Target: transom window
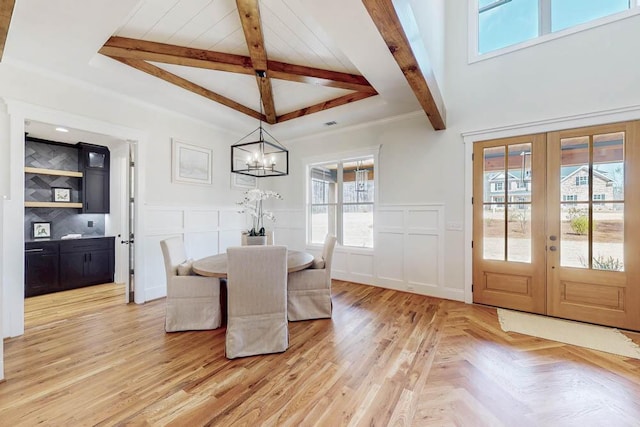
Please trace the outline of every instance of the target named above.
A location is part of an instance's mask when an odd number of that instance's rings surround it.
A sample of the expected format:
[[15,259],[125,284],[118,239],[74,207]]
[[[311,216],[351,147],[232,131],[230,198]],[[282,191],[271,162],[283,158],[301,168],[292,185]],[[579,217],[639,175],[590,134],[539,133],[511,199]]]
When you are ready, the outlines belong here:
[[313,164],[309,166],[309,182],[308,243],[317,244],[322,244],[328,233],[336,235],[338,242],[345,246],[368,248],[373,248],[373,219],[375,190],[374,155],[356,158]]
[[639,13],[640,0],[470,0],[470,16],[474,17],[470,29],[477,38],[476,54],[480,55],[503,50],[510,51],[509,47],[534,44],[525,42],[540,38],[548,39],[607,22],[634,14]]

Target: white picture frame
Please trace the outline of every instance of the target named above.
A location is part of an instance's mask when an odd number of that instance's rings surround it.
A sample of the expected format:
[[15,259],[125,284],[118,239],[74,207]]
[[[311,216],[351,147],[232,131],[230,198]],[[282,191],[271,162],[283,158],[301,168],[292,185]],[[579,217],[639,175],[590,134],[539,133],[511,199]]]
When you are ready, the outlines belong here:
[[[257,187],[257,178],[253,176],[235,173],[231,172],[231,189],[245,190],[255,188]],[[235,168],[240,168],[244,166],[244,160],[237,158],[234,159]]]
[[212,184],[212,174],[213,154],[211,149],[190,144],[174,139],[172,141],[172,181],[179,183],[204,184]]

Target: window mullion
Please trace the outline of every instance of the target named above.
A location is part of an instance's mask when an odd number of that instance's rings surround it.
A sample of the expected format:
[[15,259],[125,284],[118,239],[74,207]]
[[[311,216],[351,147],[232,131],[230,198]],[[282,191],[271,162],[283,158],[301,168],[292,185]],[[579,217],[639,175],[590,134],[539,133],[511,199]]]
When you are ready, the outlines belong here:
[[539,36],[551,33],[552,18],[551,13],[551,0],[538,0],[539,14]]

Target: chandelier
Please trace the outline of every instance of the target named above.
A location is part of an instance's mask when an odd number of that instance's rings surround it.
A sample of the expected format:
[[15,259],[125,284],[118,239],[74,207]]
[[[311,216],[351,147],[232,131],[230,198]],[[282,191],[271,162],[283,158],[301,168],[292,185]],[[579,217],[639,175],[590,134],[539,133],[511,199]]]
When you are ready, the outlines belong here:
[[[259,119],[259,127],[235,143],[231,147],[231,172],[234,173],[252,176],[259,178],[266,177],[288,175],[288,150],[262,127],[262,119]],[[262,95],[260,100],[260,118],[262,116]],[[254,138],[257,133],[257,139]]]

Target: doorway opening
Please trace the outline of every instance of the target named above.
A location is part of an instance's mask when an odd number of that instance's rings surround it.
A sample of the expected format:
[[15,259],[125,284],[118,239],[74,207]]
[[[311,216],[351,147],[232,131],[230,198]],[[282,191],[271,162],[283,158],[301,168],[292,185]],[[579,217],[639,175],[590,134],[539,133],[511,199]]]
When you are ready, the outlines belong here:
[[[102,260],[112,259],[114,283],[119,286],[113,289],[121,289],[124,303],[133,301],[133,283],[132,278],[135,270],[133,266],[133,229],[131,225],[134,219],[135,201],[133,190],[135,186],[133,160],[137,150],[137,143],[111,136],[34,120],[25,120],[25,132],[30,139],[59,142],[60,151],[73,154],[73,146],[79,142],[87,143],[109,149],[110,163],[107,175],[101,179],[106,182],[106,196],[109,201],[108,213],[100,214],[82,214],[83,210],[75,208],[67,209],[59,208],[55,205],[42,212],[50,217],[49,226],[55,229],[57,218],[63,217],[64,240],[73,238],[109,236],[113,237],[113,248],[108,250],[99,249],[92,252],[84,253],[84,269],[87,269],[87,255],[91,266]],[[25,224],[28,220],[26,213],[39,215],[39,208],[25,208]],[[25,158],[29,156],[37,157],[39,153],[30,149],[25,151]],[[31,264],[28,258],[24,270],[37,266],[36,257]],[[72,184],[79,188],[86,183],[82,184],[83,180],[76,178]],[[79,198],[79,189],[75,192],[71,187],[68,192],[74,197]],[[72,165],[67,165],[65,169],[73,169]],[[39,257],[35,253],[26,256]],[[37,180],[31,174],[26,176]],[[112,252],[106,256],[101,253]],[[69,148],[63,148],[68,144]]]
[[632,284],[640,277],[640,268],[631,260],[638,259],[640,227],[636,219],[640,213],[640,197],[631,189],[640,182],[640,123],[636,121],[478,142],[474,144],[473,171],[473,302],[640,331],[640,288]]

